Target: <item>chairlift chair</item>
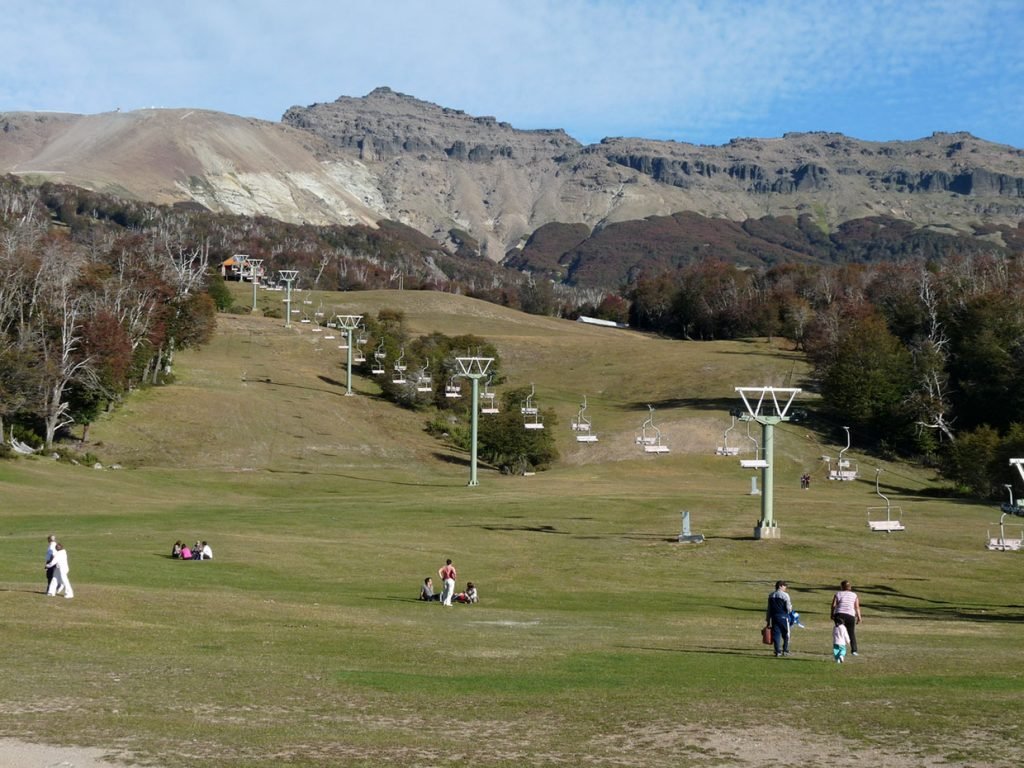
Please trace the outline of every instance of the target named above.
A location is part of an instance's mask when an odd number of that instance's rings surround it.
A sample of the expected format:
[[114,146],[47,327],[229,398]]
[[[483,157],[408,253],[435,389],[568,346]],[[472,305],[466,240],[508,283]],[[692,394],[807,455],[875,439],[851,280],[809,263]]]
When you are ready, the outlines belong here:
[[525,416],[535,416],[539,413],[537,407],[533,404],[532,399],[535,393],[535,388],[533,383],[531,383],[531,392],[521,406],[521,413]]
[[585,414],[587,407],[586,394],[575,418],[571,423],[571,430],[576,431],[589,432],[591,428],[591,421]]
[[382,339],[374,354],[374,362],[371,368],[371,373],[374,375],[382,375],[385,373],[384,362],[386,358],[386,353],[384,350],[384,342]]
[[399,354],[398,358],[395,363],[394,370],[400,373],[404,373],[406,371],[407,367],[404,361],[404,347],[402,347]]
[[487,383],[485,382],[483,391],[480,394],[481,407],[480,412],[483,414],[495,414],[499,412],[497,406],[494,392],[489,391],[488,386],[491,380],[489,376]]
[[847,439],[847,446],[840,451],[836,462],[836,466],[833,470],[830,457],[825,456],[821,457],[828,462],[828,480],[851,481],[858,479],[858,471],[856,463],[844,458],[844,454],[851,446],[850,428],[844,425],[843,429],[846,431]]
[[454,399],[462,397],[461,386],[456,381],[456,377],[453,376],[445,386],[445,397]]
[[726,429],[723,435],[723,445],[716,447],[716,455],[735,456],[739,454],[740,450],[739,446],[734,446],[730,447],[728,444],[728,434],[735,428],[736,422],[736,416],[732,416],[732,425]]
[[403,384],[408,383],[404,375],[404,366],[402,371],[396,365],[393,369],[392,383],[397,384]]
[[[1001,506],[1001,510],[1006,513],[1018,516],[1024,516],[1024,506],[1020,502],[1019,498],[1015,504],[1013,494],[1012,485],[1008,484],[1005,486],[1009,492],[1009,503],[1004,502]],[[1016,467],[1023,480],[1024,478],[1024,459],[1016,458],[1010,458],[1009,464]]]
[[366,361],[366,357],[362,349],[356,346],[353,356],[353,362],[361,364]]
[[761,457],[761,448],[756,438],[751,434],[750,427],[753,420],[748,418],[745,419],[747,428],[747,436],[753,445],[754,455],[754,459],[740,459],[740,465],[742,468],[753,469],[766,469],[769,465],[766,459]]
[[668,453],[670,450],[668,446],[662,443],[662,437],[660,429],[653,424],[653,416],[654,410],[652,406],[648,404],[649,412],[649,416],[642,425],[641,432],[636,438],[635,443],[641,446],[644,452],[653,454]]
[[598,436],[592,432],[592,422],[585,414],[587,407],[587,400],[585,395],[584,399],[577,414],[576,418],[571,425],[573,430],[577,432],[575,440],[582,443],[591,443],[598,442]]
[[533,413],[526,416],[524,423],[524,427],[529,430],[540,430],[544,428],[542,420],[538,411],[535,408]]
[[433,388],[432,383],[432,379],[425,366],[421,370],[417,378],[416,388],[417,392],[427,393],[432,392]]
[[1007,513],[1003,512],[1000,517],[999,524],[999,535],[994,538],[989,530],[986,546],[989,551],[1020,551],[1024,545],[1024,524],[1012,524],[1017,533],[1017,537],[1011,537],[1007,536],[1007,527],[1005,521]]
[[[889,533],[906,530],[901,520],[902,512],[900,506],[893,506],[885,495],[880,492],[879,485],[879,476],[882,470],[876,468],[876,494],[885,501],[885,507],[871,507],[867,508],[868,518],[869,530]],[[881,519],[881,512],[885,511],[885,520]]]

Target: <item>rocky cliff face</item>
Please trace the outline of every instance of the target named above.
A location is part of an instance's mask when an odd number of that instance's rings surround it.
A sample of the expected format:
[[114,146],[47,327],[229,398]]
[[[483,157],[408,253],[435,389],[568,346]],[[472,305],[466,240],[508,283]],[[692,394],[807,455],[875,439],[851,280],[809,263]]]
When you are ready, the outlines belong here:
[[157,110],[87,116],[69,115],[0,114],[0,171],[60,179],[83,186],[159,202],[196,201],[212,209],[316,223],[371,223],[387,217],[413,227],[456,249],[475,242],[484,256],[496,261],[517,252],[541,226],[555,222],[584,225],[594,231],[615,223],[688,211],[738,221],[769,215],[811,215],[823,229],[862,216],[885,215],[925,225],[966,228],[979,222],[1016,225],[1024,215],[1024,151],[962,134],[937,134],[911,142],[866,142],[832,133],[800,133],[772,139],[736,139],[720,147],[616,137],[585,147],[561,130],[519,130],[492,117],[476,117],[380,87],[366,96],[289,109],[278,124],[201,111]]

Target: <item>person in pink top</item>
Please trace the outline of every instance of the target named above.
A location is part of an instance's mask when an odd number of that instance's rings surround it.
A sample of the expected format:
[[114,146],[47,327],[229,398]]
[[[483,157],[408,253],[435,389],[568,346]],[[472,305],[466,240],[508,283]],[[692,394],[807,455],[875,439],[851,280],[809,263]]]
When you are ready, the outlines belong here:
[[850,650],[853,656],[858,656],[858,649],[855,626],[861,622],[861,611],[858,594],[852,590],[850,580],[842,580],[839,591],[835,593],[832,601],[830,615],[835,620],[841,620],[847,631],[849,638]]
[[846,628],[841,618],[835,616],[834,620],[833,641],[833,652],[835,663],[843,663],[846,653],[850,638]]
[[441,604],[445,606],[451,607],[455,588],[457,573],[451,559],[447,559],[446,564],[439,569],[438,573],[443,582],[443,587],[441,597]]

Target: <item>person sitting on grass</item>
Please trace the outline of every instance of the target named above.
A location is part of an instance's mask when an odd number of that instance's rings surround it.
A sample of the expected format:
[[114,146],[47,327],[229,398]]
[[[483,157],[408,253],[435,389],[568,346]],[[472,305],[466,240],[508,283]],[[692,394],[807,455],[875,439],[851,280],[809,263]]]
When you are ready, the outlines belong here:
[[192,561],[193,557],[193,552],[187,544],[183,544],[180,551],[180,559]]
[[477,590],[473,582],[468,582],[466,590],[457,594],[454,598],[454,601],[461,603],[474,604],[478,602],[478,595]]
[[212,549],[206,541],[203,541],[199,553],[199,560],[212,560],[213,556]]
[[440,595],[433,592],[432,577],[426,577],[422,585],[418,599],[422,601],[440,601]]
[[171,559],[178,559],[181,557],[182,547],[182,542],[179,540],[174,543],[172,548],[171,555]]

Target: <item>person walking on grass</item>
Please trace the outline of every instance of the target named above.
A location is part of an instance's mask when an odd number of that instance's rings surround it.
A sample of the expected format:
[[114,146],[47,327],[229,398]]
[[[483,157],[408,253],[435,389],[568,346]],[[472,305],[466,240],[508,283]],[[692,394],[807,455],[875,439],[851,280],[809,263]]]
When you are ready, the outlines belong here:
[[836,663],[843,663],[845,658],[850,638],[842,619],[834,617],[833,642],[833,655]]
[[793,610],[791,599],[788,594],[788,585],[786,581],[780,580],[775,583],[775,590],[769,594],[766,611],[766,626],[771,628],[774,651],[775,657],[788,656],[790,652],[790,625],[789,618]]
[[455,589],[455,584],[457,576],[457,572],[452,563],[452,559],[447,559],[445,565],[440,568],[438,572],[443,584],[441,596],[441,605],[451,607]]
[[839,591],[835,593],[832,601],[830,614],[832,618],[841,620],[848,632],[850,651],[853,656],[858,656],[858,648],[855,630],[856,625],[861,623],[861,611],[858,594],[852,590],[850,580],[842,580]]
[[44,588],[44,592],[48,591],[50,583],[53,579],[56,571],[56,566],[49,565],[53,559],[57,541],[55,535],[49,535],[47,540],[48,544],[44,561],[45,565],[45,571],[46,583]]
[[69,565],[67,552],[59,541],[55,546],[53,557],[46,565],[47,569],[54,567],[54,575],[48,586],[47,595],[53,597],[62,590],[65,598],[70,599],[74,597],[72,586],[68,579]]

